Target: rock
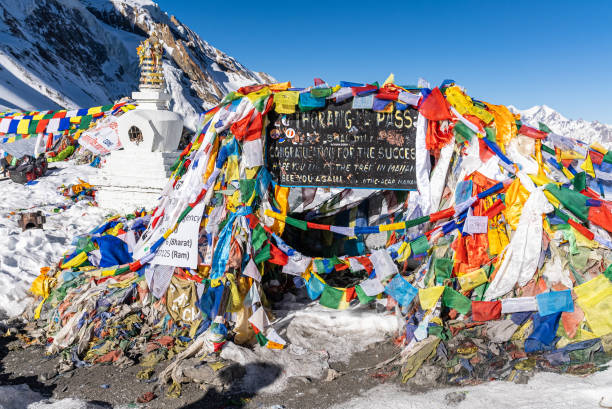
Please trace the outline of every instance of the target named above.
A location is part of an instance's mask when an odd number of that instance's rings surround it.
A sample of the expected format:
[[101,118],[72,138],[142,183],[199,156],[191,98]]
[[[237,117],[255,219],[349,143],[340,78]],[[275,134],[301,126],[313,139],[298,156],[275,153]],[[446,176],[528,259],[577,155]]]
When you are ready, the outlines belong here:
[[435,365],[428,364],[424,364],[418,371],[414,377],[410,379],[408,383],[415,386],[431,388],[435,387],[438,384],[437,379],[442,375],[444,370],[440,367]]
[[328,371],[327,376],[325,379],[325,381],[331,381],[339,377],[340,375],[341,374],[337,371],[331,368],[329,368]]
[[146,403],[151,401],[157,397],[153,392],[146,392],[137,399],[137,403]]
[[197,358],[192,358],[185,361],[182,365],[182,372],[184,377],[194,382],[208,384],[222,387],[230,385],[240,379],[245,375],[246,371],[242,365],[228,362],[223,366],[216,370],[215,369],[219,365],[212,365]]
[[52,379],[58,375],[58,371],[55,369],[49,369],[51,370],[44,371],[38,375],[38,379],[40,382],[44,382],[48,381]]
[[458,392],[451,392],[446,394],[444,399],[446,404],[446,405],[451,406],[457,405],[458,404],[464,400],[465,400],[466,396],[466,392],[460,391]]

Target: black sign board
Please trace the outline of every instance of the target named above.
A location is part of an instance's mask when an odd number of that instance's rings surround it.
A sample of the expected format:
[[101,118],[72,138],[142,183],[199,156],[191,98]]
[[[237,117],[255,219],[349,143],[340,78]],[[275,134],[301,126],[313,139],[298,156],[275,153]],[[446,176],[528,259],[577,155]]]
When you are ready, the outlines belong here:
[[372,188],[394,190],[416,190],[415,151],[416,124],[418,111],[410,107],[403,111],[394,110],[390,113],[380,113],[367,109],[352,109],[352,101],[339,104],[329,104],[325,109],[284,115],[273,112],[269,115],[270,122],[266,134],[266,159],[267,167],[275,181],[282,186],[309,187]]

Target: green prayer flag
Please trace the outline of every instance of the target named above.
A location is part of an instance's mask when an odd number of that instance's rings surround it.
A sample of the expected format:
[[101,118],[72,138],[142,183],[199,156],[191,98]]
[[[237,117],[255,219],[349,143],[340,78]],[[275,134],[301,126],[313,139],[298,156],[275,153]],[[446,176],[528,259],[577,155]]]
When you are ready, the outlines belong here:
[[264,96],[253,102],[253,104],[255,108],[258,112],[263,112],[264,108],[265,108],[265,104],[267,101],[267,96]]
[[419,254],[426,253],[429,248],[429,244],[427,238],[423,235],[410,242],[411,249],[413,255],[417,255]]
[[130,270],[128,265],[124,267],[119,268],[115,271],[114,275],[117,276],[127,272]]
[[331,264],[335,266],[335,265],[342,264],[344,264],[343,263],[338,257],[334,255],[329,260]]
[[539,122],[539,130],[547,133],[551,133],[552,132],[550,128],[545,124],[541,122]]
[[260,249],[267,239],[267,237],[265,231],[262,226],[259,224],[252,230],[251,241],[254,251],[258,251]]
[[484,283],[474,288],[472,294],[475,298],[476,301],[484,301],[484,295],[488,287],[488,283]]
[[376,296],[370,296],[366,295],[362,288],[358,285],[356,286],[355,287],[355,291],[358,298],[361,304],[366,304],[376,299]]
[[344,296],[344,291],[335,288],[328,285],[325,285],[322,293],[319,300],[320,304],[324,306],[329,308],[338,309],[343,296]]
[[603,273],[605,277],[612,281],[612,263]]
[[325,98],[331,95],[332,95],[332,89],[330,88],[312,88],[310,94],[315,98]]
[[237,92],[233,91],[226,95],[221,103],[222,105],[227,104],[237,99],[243,98],[241,94],[240,96]]
[[251,198],[255,189],[256,181],[256,179],[241,179],[243,180],[239,180],[240,191],[241,195],[241,201],[245,203]]
[[460,143],[462,143],[471,140],[472,138],[475,134],[471,129],[462,122],[458,121],[455,125],[454,127],[455,135],[456,140]]
[[[266,346],[268,339],[264,336],[262,332],[258,332],[255,336],[256,339],[259,345],[263,347],[264,346]],[[258,328],[258,330],[259,330],[261,331],[262,330]]]
[[31,120],[28,127],[28,134],[36,134],[36,129],[39,121],[37,120]]
[[307,222],[305,221],[300,220],[287,216],[285,222],[288,224],[298,228],[305,231],[307,230]]
[[90,125],[92,120],[93,120],[93,116],[91,115],[86,115],[82,117],[80,122],[79,127],[80,130],[84,130],[88,129]]
[[447,258],[439,258],[434,261],[434,270],[436,278],[436,282],[441,285],[445,280],[450,279],[451,275],[454,265],[454,260]]
[[612,164],[612,150],[609,150],[604,156],[603,161],[607,162],[608,163]]
[[316,258],[314,261],[315,267],[317,272],[320,273],[325,272],[326,270],[323,260],[324,259]]
[[457,291],[449,287],[445,287],[442,297],[442,302],[446,307],[452,308],[456,310],[462,314],[467,314],[471,309],[471,300]]
[[270,259],[271,258],[270,253],[270,245],[268,242],[259,253],[255,256],[254,261],[257,264],[259,264]]
[[406,226],[406,228],[410,228],[427,222],[430,220],[430,216],[428,214],[427,216],[423,216],[419,218],[411,220],[409,220],[405,222]]
[[496,138],[496,129],[492,127],[486,127],[485,130],[487,139],[491,141],[492,142],[497,143]]
[[114,104],[107,104],[109,105],[105,105],[101,107],[101,111],[104,112],[111,110],[113,108]]
[[583,172],[577,173],[572,181],[574,188],[574,190],[579,192],[583,191],[586,187],[586,173],[584,170]]
[[189,213],[189,212],[194,208],[188,205],[185,209],[179,216],[177,220],[177,223],[181,223],[182,221]]
[[546,185],[545,189],[561,202],[565,208],[566,208],[579,219],[583,222],[587,222],[589,210],[586,204],[588,197],[578,192],[561,186],[561,187],[551,183],[551,184]]
[[427,327],[428,335],[432,335],[436,336],[442,340],[447,341],[451,336],[450,330],[446,329],[445,328],[438,325],[431,325]]
[[551,148],[543,144],[541,146],[542,151],[545,152],[550,153],[548,154],[554,155],[556,154],[554,149]]

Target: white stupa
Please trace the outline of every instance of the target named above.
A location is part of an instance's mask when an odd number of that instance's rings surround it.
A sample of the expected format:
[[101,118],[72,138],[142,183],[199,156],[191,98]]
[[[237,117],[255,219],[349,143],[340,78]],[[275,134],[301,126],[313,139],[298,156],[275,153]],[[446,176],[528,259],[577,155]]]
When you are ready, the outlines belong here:
[[111,152],[107,158],[99,177],[94,183],[98,189],[96,196],[99,206],[124,213],[143,208],[149,209],[154,206],[168,180],[171,173],[169,169],[179,156],[178,146],[183,128],[183,118],[178,114],[168,110],[171,97],[166,91],[161,60],[163,49],[157,38],[153,35],[138,47],[141,71],[139,91],[131,94],[138,108],[124,114],[118,118],[118,133],[123,149]]

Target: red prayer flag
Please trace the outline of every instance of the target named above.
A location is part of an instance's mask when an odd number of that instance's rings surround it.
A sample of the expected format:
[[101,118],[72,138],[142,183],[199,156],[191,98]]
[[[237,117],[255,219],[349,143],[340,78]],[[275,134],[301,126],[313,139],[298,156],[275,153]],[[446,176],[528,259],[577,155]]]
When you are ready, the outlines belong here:
[[253,85],[249,86],[245,86],[238,89],[237,92],[241,94],[246,95],[250,93],[258,91],[265,87],[265,85]]
[[590,222],[595,224],[603,228],[609,232],[612,232],[612,213],[609,205],[602,201],[602,205],[597,207],[589,207],[588,219]]
[[255,140],[260,138],[263,126],[262,115],[258,112],[256,116],[249,126],[246,134],[245,141],[250,141]]
[[479,148],[479,156],[482,162],[485,163],[496,154],[491,150],[483,139],[478,138]]
[[270,243],[270,258],[268,261],[271,263],[283,266],[287,264],[288,260],[288,256],[279,249],[274,244]]
[[422,102],[419,108],[419,112],[426,118],[433,121],[450,120],[452,117],[448,107],[448,103],[442,94],[438,87],[436,87],[431,92]]
[[367,256],[358,256],[360,257],[355,257],[358,262],[363,265],[367,272],[370,273],[372,272],[374,267],[370,260]]
[[532,127],[522,124],[521,128],[519,130],[519,134],[520,134],[536,139],[545,139],[548,135],[546,132],[540,131]]
[[501,307],[502,309],[501,301],[472,301],[472,321],[481,321],[496,320],[501,317]]
[[591,158],[592,163],[594,164],[601,165],[601,164],[603,161],[604,155],[598,152],[591,150],[589,150],[589,154]]
[[253,109],[243,118],[237,121],[230,126],[231,131],[238,140],[242,140],[247,133],[249,123],[253,113],[255,110]]
[[36,129],[36,133],[43,133],[47,130],[46,129],[49,122],[49,119],[40,119],[38,123]]
[[351,288],[347,288],[345,293],[346,295],[346,301],[349,302],[356,296],[355,287],[349,287]]
[[492,218],[496,216],[507,207],[505,206],[504,202],[500,199],[497,199],[497,201],[493,203],[493,205],[483,212],[482,216],[487,216],[488,218]]

